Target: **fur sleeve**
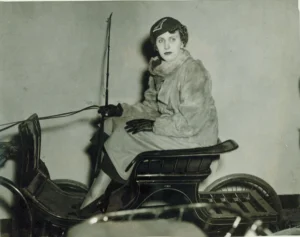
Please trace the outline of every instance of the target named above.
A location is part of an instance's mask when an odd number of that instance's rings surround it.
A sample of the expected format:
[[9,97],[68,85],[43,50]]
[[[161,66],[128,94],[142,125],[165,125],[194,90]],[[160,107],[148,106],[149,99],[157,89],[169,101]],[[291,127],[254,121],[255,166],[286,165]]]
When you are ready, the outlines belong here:
[[148,89],[145,91],[144,96],[145,98],[143,102],[139,102],[133,105],[128,105],[127,103],[123,103],[122,105],[123,109],[123,117],[142,117],[140,118],[147,117],[157,117],[158,115],[157,94],[157,92],[155,88],[154,81],[153,77],[149,77]]

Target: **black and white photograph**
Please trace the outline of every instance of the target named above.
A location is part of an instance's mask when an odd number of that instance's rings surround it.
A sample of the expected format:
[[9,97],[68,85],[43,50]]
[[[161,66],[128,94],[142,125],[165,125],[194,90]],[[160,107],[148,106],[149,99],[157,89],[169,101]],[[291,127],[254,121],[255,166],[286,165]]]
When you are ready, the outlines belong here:
[[0,236],[33,237],[201,236],[205,237],[222,236],[273,236],[300,235],[300,5],[297,0],[229,0],[141,1],[15,1],[0,2]]

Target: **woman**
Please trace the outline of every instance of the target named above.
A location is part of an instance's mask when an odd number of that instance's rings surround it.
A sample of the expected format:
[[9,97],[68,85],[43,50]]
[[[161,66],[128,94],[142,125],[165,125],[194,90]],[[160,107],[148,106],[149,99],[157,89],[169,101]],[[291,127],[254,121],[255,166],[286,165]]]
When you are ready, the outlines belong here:
[[151,59],[149,63],[149,87],[145,94],[145,101],[131,106],[125,103],[116,105],[102,106],[99,111],[103,115],[110,118],[105,121],[105,131],[109,136],[104,145],[106,153],[103,158],[102,170],[94,182],[81,208],[103,195],[112,178],[119,182],[126,182],[132,171],[125,172],[126,167],[141,152],[152,150],[181,149],[213,145],[217,143],[218,135],[218,128],[217,113],[211,93],[211,81],[208,73],[201,61],[193,59],[185,47],[188,41],[188,35],[187,28],[174,18],[164,17],[156,22],[150,29],[150,39],[159,56]]

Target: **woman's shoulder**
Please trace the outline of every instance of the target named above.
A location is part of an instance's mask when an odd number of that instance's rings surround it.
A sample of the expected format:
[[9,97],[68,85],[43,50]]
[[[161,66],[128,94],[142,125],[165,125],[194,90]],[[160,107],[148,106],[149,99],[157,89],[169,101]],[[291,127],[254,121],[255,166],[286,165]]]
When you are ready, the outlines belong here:
[[198,73],[202,74],[206,74],[208,73],[207,70],[204,65],[202,61],[198,59],[195,59],[191,57],[187,60],[186,59],[186,63],[184,65],[186,74],[187,73],[194,73],[198,74]]

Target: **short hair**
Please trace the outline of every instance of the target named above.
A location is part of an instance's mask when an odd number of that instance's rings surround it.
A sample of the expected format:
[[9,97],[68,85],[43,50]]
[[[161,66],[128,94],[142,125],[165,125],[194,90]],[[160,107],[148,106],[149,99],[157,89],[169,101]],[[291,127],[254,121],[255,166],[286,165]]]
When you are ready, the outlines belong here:
[[188,31],[186,26],[182,24],[177,20],[173,18],[169,17],[165,17],[161,19],[154,23],[150,30],[150,38],[152,45],[153,43],[154,48],[156,48],[156,40],[158,36],[166,32],[173,33],[174,33],[178,30],[180,37],[181,40],[184,46],[185,47],[188,41]]

